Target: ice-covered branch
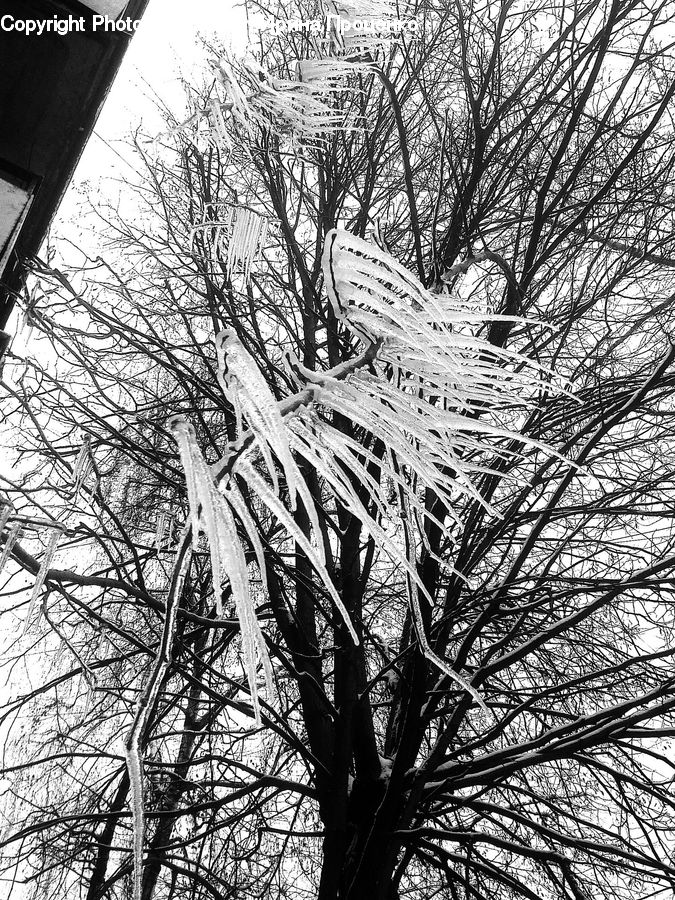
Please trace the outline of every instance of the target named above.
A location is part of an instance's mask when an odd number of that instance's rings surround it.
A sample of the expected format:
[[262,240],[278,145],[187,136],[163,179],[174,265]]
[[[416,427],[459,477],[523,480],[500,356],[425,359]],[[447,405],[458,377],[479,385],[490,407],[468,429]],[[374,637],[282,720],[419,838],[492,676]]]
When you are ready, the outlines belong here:
[[[477,314],[460,300],[433,294],[387,252],[344,231],[333,230],[326,236],[322,264],[325,288],[337,318],[365,344],[362,354],[326,372],[306,370],[289,350],[286,361],[300,390],[278,403],[260,370],[232,330],[217,335],[218,380],[235,413],[239,435],[211,467],[204,461],[193,427],[181,417],[171,421],[186,479],[190,521],[178,550],[176,572],[180,571],[192,543],[202,531],[208,538],[217,611],[223,582],[230,584],[240,625],[243,654],[256,722],[261,723],[256,670],[260,662],[269,692],[272,688],[272,669],[256,614],[243,540],[252,545],[265,589],[266,565],[261,540],[236,479],[270,512],[303,551],[356,643],[360,640],[327,568],[314,498],[294,457],[301,456],[323,481],[336,501],[358,519],[382,553],[389,555],[404,572],[421,652],[483,706],[477,691],[450,663],[434,654],[425,632],[420,599],[435,604],[418,573],[417,544],[431,552],[426,536],[429,524],[447,532],[446,520],[457,525],[456,501],[463,494],[484,502],[472,479],[490,470],[470,460],[488,444],[496,456],[513,457],[517,451],[506,447],[507,439],[542,447],[493,422],[504,408],[527,405],[528,396],[546,383],[548,389],[560,389],[552,375],[516,353],[494,347],[475,334],[475,326],[495,317]],[[140,899],[143,829],[141,744],[164,664],[159,657],[142,695],[127,746],[135,819],[135,889]],[[382,443],[386,452],[376,455],[362,442],[334,427],[332,412],[343,416]],[[167,648],[172,638],[175,597],[168,605],[164,633]],[[438,497],[445,512],[438,519],[424,499],[428,490]],[[306,533],[293,515],[300,501],[307,514],[311,532]],[[391,527],[403,523],[404,551],[391,538]],[[399,501],[393,511],[387,493],[393,484]]]

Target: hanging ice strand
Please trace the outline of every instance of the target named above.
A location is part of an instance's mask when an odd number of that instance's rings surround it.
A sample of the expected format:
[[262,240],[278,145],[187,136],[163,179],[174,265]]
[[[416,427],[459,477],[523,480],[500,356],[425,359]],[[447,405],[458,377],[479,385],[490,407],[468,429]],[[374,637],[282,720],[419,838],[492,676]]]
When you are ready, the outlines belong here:
[[227,132],[227,128],[223,112],[223,106],[217,98],[211,101],[209,108],[210,118],[213,121],[212,132],[216,140],[217,146],[223,146],[228,150],[232,146],[230,138]]
[[174,530],[174,521],[172,516],[162,512],[158,514],[156,525],[154,544],[155,548],[159,551],[170,548]]
[[[224,582],[229,581],[240,627],[244,661],[256,725],[261,726],[261,715],[257,685],[257,663],[261,662],[268,694],[273,692],[272,669],[264,639],[256,616],[255,605],[248,574],[248,567],[232,508],[225,495],[219,491],[197,444],[194,428],[179,416],[170,421],[171,430],[177,443],[186,478],[194,542],[200,530],[206,533],[209,544],[217,616],[222,614],[221,587]],[[264,576],[259,546],[256,554]]]
[[28,610],[24,626],[24,634],[32,620],[36,604],[44,585],[47,574],[50,568],[57,549],[60,538],[62,533],[60,528],[53,528],[47,542],[44,555],[38,571],[35,584],[30,598]]
[[144,792],[143,777],[143,749],[149,721],[154,712],[155,704],[171,662],[171,656],[180,601],[192,558],[192,551],[188,546],[178,566],[173,587],[168,596],[166,614],[161,641],[149,678],[140,692],[132,724],[125,743],[125,755],[129,780],[129,790],[133,832],[132,841],[133,868],[132,875],[132,893],[134,900],[141,900],[143,873],[143,853],[145,830]]
[[[252,491],[279,520],[302,548],[331,595],[356,645],[359,640],[348,613],[325,567],[325,553],[315,501],[293,457],[289,442],[289,433],[270,388],[254,360],[243,345],[233,329],[225,329],[216,335],[216,348],[218,359],[218,380],[226,396],[241,413],[256,440],[256,447],[266,464],[272,483],[271,487],[248,460],[245,454],[240,455],[233,468],[233,473],[242,476]],[[300,498],[307,514],[317,545],[316,549],[279,499],[279,482],[273,458],[274,454],[285,477],[290,509],[294,511]]]
[[292,143],[297,140],[323,142],[328,134],[355,129],[346,121],[345,112],[331,106],[325,87],[277,77],[262,67],[259,62],[251,57],[238,61],[222,57],[216,69],[216,76],[225,90],[234,121],[251,135],[256,128],[270,130]]
[[13,512],[12,506],[8,503],[3,506],[1,513],[0,514],[0,535],[1,535],[11,516]]
[[245,281],[249,281],[252,266],[257,260],[267,234],[267,219],[246,208],[241,207],[234,211],[227,253],[227,271],[231,276],[238,266],[242,268]]
[[70,503],[75,504],[91,469],[90,445],[91,440],[88,434],[84,439],[73,469],[73,491]]
[[17,522],[11,525],[8,531],[2,553],[0,556],[0,574],[3,570],[5,565],[11,554],[14,547],[19,539],[21,531],[21,524]]

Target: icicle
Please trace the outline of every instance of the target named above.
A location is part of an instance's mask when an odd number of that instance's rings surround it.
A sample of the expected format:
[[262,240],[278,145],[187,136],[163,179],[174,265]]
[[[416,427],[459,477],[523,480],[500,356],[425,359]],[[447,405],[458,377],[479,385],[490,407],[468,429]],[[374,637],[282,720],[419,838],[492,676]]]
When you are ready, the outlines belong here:
[[145,824],[142,756],[139,744],[135,742],[132,746],[127,747],[125,754],[130,786],[130,795],[133,830],[132,850],[133,858],[133,900],[141,900],[142,893],[143,852]]
[[217,614],[222,616],[221,585],[224,569],[220,553],[220,543],[218,531],[219,519],[217,504],[218,493],[213,481],[208,467],[197,444],[194,430],[184,419],[173,419],[169,425],[177,442],[183,466],[185,472],[193,534],[195,542],[200,531],[204,533],[208,539],[212,570],[214,594]]
[[[272,670],[266,646],[256,615],[245,554],[237,530],[233,509],[241,508],[243,501],[234,487],[232,495],[221,493],[216,486],[196,441],[194,430],[184,419],[172,419],[170,426],[178,445],[188,484],[188,494],[193,524],[193,541],[201,529],[208,537],[217,615],[222,616],[221,586],[225,581],[229,581],[240,627],[246,673],[251,695],[256,725],[260,726],[261,718],[257,687],[256,661],[261,661],[268,691],[273,692]],[[252,540],[261,569],[261,577],[266,580],[262,546]],[[250,532],[253,524],[247,514],[242,517],[246,528]],[[233,507],[228,502],[228,495],[234,498]]]
[[7,534],[4,547],[1,555],[0,556],[0,574],[3,570],[5,565],[11,554],[13,549],[20,537],[21,533],[21,523],[15,522],[10,527]]
[[399,10],[394,0],[378,0],[378,2],[364,2],[357,0],[342,2],[335,0],[323,4],[326,11],[327,21],[331,23],[331,35],[332,41],[328,52],[352,57],[356,54],[375,53],[380,48],[385,48],[391,46],[396,27],[385,28],[379,33],[375,28],[371,31],[357,30],[345,31],[333,24],[338,19],[351,20],[365,18],[369,20],[387,20],[394,26],[399,18]]
[[311,544],[303,532],[282,504],[243,455],[237,460],[233,471],[242,476],[254,493],[282,523],[288,532],[290,537],[300,546],[330,595],[346,625],[355,644],[359,645],[359,639],[350,618],[349,614],[340,597],[325,566],[325,561],[322,556]]
[[[497,722],[496,716],[487,706],[478,691],[446,662],[434,652],[429,644],[425,630],[416,581],[408,577],[406,580],[407,584],[409,601],[417,635],[424,656],[446,675],[471,696],[487,716]],[[401,493],[401,500],[406,553],[411,566],[416,565],[414,547],[409,530],[410,512],[405,495]]]
[[327,12],[350,19],[364,17],[371,19],[398,19],[399,11],[404,11],[408,4],[397,0],[325,0],[324,5]]
[[212,119],[214,136],[216,137],[218,146],[223,146],[227,149],[231,149],[232,143],[228,133],[223,112],[223,106],[218,99],[213,99],[209,105],[210,118]]
[[[320,423],[320,431],[305,438],[304,446],[298,444],[297,449],[326,481],[347,509],[362,522],[364,528],[377,541],[384,552],[395,562],[402,566],[429,604],[433,606],[433,600],[427,591],[416,566],[411,564],[406,556],[400,552],[374,517],[369,514],[348,480],[334,460],[338,460],[354,474],[360,486],[367,490],[371,501],[385,521],[388,516],[380,495],[380,485],[357,460],[355,455],[349,452],[350,441],[334,429],[330,429],[324,423]],[[383,463],[359,445],[354,444],[356,453],[360,450],[362,455],[381,467]],[[398,475],[390,471],[400,489],[407,492],[408,488]],[[335,443],[329,440],[327,433],[331,430]],[[453,567],[448,567],[453,574],[460,575]],[[319,453],[324,447],[329,451],[324,454]]]
[[161,512],[157,516],[154,541],[154,547],[159,551],[169,547],[171,542],[173,531],[173,518],[166,513]]
[[0,537],[7,524],[9,519],[14,511],[11,505],[8,503],[2,507],[2,511],[0,513]]
[[241,86],[240,85],[238,76],[229,60],[224,56],[220,60],[216,68],[216,77],[225,90],[228,99],[232,104],[232,113],[235,118],[248,124],[252,117],[252,112],[247,99]]
[[264,217],[242,206],[234,211],[228,244],[226,266],[227,271],[230,276],[239,268],[243,271],[245,281],[249,282],[252,266],[258,259],[267,231],[267,222]]
[[24,625],[24,634],[31,623],[37,601],[43,588],[46,578],[56,552],[62,533],[61,528],[53,528],[49,537],[32,592]]
[[199,494],[197,486],[194,461],[195,449],[199,452],[196,441],[194,430],[184,419],[177,417],[168,422],[174,438],[177,442],[182,465],[185,473],[190,519],[194,543],[196,541],[201,529],[199,515]]
[[33,335],[35,326],[31,315],[27,309],[24,309],[22,315],[20,332],[24,343],[24,347],[27,349]]
[[[250,427],[256,435],[270,474],[278,491],[274,465],[266,449],[267,444],[278,458],[286,477],[291,507],[295,509],[297,493],[307,496],[306,509],[311,518],[314,505],[308,495],[304,483],[290,452],[284,423],[278,410],[275,398],[252,357],[246,350],[233,329],[224,329],[215,338],[218,363],[218,380],[226,396],[235,390],[243,413]],[[318,533],[318,522],[315,527]]]
[[298,73],[301,82],[311,84],[314,89],[332,92],[345,88],[344,80],[351,75],[358,74],[363,74],[372,68],[369,64],[349,62],[340,58],[328,57],[309,60],[299,60],[298,65]]
[[192,556],[192,550],[187,548],[183,557],[176,577],[175,586],[168,599],[166,615],[161,643],[150,676],[139,697],[132,725],[125,743],[125,758],[129,777],[133,835],[132,844],[133,868],[133,885],[132,892],[133,900],[142,900],[143,851],[145,827],[143,772],[143,744],[149,718],[153,711],[158,694],[171,659],[171,648],[174,637],[179,605],[185,579],[189,569]]
[[73,481],[73,489],[71,501],[74,504],[77,500],[83,486],[91,470],[92,465],[90,455],[90,449],[91,439],[87,435],[84,439],[74,466],[72,475]]
[[[331,106],[328,100],[325,84],[285,80],[275,76],[266,70],[251,56],[237,63],[224,58],[219,62],[216,74],[231,104],[233,117],[250,135],[257,126],[267,130],[271,129],[281,136],[297,137],[306,141],[323,141],[327,135],[342,130],[355,130],[348,123],[344,114]],[[356,66],[355,71],[368,71],[370,66],[363,64],[351,64]]]
[[263,548],[258,529],[249,512],[244,499],[234,479],[230,479],[227,488],[227,498],[242,523],[254,549],[261,577],[263,593],[268,593],[266,566]]

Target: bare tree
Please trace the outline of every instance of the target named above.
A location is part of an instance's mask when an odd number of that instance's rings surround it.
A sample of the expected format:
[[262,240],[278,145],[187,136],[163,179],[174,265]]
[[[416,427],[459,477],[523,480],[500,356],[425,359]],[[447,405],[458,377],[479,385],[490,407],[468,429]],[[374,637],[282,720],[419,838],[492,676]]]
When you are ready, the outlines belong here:
[[[134,843],[144,839],[141,898],[571,898],[666,897],[675,884],[672,850],[673,622],[673,290],[673,68],[670,2],[456,3],[418,5],[422,26],[392,49],[338,45],[325,58],[340,78],[327,82],[295,61],[316,63],[316,36],[296,31],[252,40],[256,62],[239,63],[214,43],[206,49],[215,77],[192,91],[193,115],[158,145],[138,140],[137,213],[99,209],[110,243],[103,255],[71,270],[39,263],[24,314],[40,335],[41,360],[9,354],[3,387],[22,446],[22,477],[6,482],[6,621],[29,623],[8,664],[49,666],[50,675],[6,705],[4,868],[9,878],[29,879],[35,898],[133,896]],[[396,404],[408,371],[386,353],[402,344],[401,325],[366,307],[388,285],[390,302],[435,353],[447,353],[444,381],[421,381],[408,446],[446,448],[413,463],[390,429],[404,419]],[[189,474],[206,460],[221,490],[198,494]],[[443,400],[468,370],[479,388],[463,404]],[[134,783],[143,766],[143,828],[133,827]],[[59,554],[46,570],[36,544],[57,533]],[[26,573],[44,583],[27,615]],[[438,432],[438,410],[455,416],[454,432]],[[228,532],[222,496],[232,504],[235,532]],[[247,596],[256,608],[253,623],[239,609]],[[248,469],[236,466],[249,450],[259,452]],[[228,536],[221,547],[209,515]],[[425,322],[431,308],[448,321]],[[227,560],[240,547],[245,565]],[[303,21],[320,13],[297,8]]]

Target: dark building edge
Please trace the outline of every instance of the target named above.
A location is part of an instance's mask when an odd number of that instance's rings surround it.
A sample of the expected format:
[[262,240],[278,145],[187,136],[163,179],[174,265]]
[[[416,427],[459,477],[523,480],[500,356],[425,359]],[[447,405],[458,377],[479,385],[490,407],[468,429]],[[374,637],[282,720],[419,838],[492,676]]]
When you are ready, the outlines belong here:
[[[62,160],[56,177],[49,180],[45,179],[38,190],[18,236],[9,261],[0,277],[0,358],[7,348],[10,338],[4,330],[26,278],[26,262],[37,253],[72,178],[127,49],[134,32],[110,32],[97,71],[95,80],[88,94],[75,136],[64,135],[64,140],[70,138],[70,146],[67,155]],[[130,0],[119,18],[141,19],[150,0]],[[66,15],[68,11],[91,19],[92,11],[76,2],[62,3]]]

